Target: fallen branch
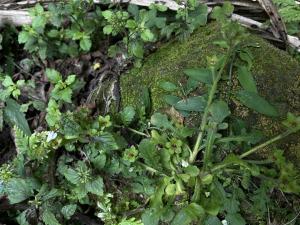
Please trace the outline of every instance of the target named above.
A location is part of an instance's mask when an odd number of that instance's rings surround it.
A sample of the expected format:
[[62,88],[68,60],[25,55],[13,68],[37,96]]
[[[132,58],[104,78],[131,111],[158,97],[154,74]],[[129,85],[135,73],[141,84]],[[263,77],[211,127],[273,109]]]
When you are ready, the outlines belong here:
[[[27,24],[31,24],[32,21],[27,11],[23,10],[0,10],[0,27],[8,23],[17,26],[21,26]],[[170,0],[158,0],[160,1],[154,0],[110,0],[114,3],[129,3],[141,6],[148,6],[154,3],[160,3],[166,5],[170,9],[175,11],[185,6],[182,4],[178,4],[174,1]],[[246,17],[237,14],[233,14],[231,19],[238,22],[242,25],[246,27],[262,31],[262,32],[266,32],[266,30],[262,23]],[[299,52],[300,52],[300,39],[294,36],[288,35],[287,38],[288,44]],[[33,4],[38,2],[34,0],[30,0],[28,1],[24,1],[16,3],[20,5]],[[94,4],[101,4],[103,0],[94,0]],[[200,1],[206,3],[209,5],[213,4],[206,0],[202,0]],[[38,1],[42,3],[49,3],[49,1]],[[241,5],[244,1],[236,1]],[[211,12],[212,8],[210,6],[209,11]],[[276,38],[274,39],[280,41],[280,39]],[[221,0],[216,3],[221,2]]]

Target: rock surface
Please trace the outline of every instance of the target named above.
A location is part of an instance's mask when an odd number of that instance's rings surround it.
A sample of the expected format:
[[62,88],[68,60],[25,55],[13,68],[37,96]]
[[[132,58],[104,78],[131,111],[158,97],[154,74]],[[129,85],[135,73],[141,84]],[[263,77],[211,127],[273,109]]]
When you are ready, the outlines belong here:
[[[138,106],[141,92],[143,86],[147,86],[150,90],[154,111],[166,106],[163,100],[164,91],[159,86],[160,80],[172,81],[176,83],[184,79],[183,70],[187,68],[206,67],[206,57],[220,53],[220,49],[211,43],[217,39],[219,34],[217,24],[211,23],[205,27],[201,28],[190,37],[187,41],[183,42],[172,41],[162,46],[159,50],[148,57],[141,68],[134,68],[127,74],[122,75],[121,80],[121,94],[123,106],[129,105]],[[254,58],[252,72],[257,83],[259,94],[265,98],[276,107],[282,116],[278,119],[268,118],[237,105],[232,110],[235,115],[242,117],[248,122],[250,126],[263,130],[266,135],[270,137],[280,132],[283,128],[280,121],[284,118],[287,112],[291,112],[300,115],[300,64],[287,53],[276,48],[259,37],[250,34],[249,41],[259,44],[259,48],[251,48]],[[300,133],[286,139],[279,144],[280,148],[286,151],[289,158],[300,163]],[[237,83],[234,76],[233,83]]]

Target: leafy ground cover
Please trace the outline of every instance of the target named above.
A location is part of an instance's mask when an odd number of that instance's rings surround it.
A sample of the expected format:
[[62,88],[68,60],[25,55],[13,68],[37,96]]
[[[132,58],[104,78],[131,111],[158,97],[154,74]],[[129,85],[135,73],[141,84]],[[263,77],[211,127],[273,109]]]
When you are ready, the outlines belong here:
[[[226,79],[230,85],[232,72],[237,71],[240,89],[235,91],[236,101],[253,111],[272,118],[278,117],[278,110],[259,94],[257,85],[250,71],[252,66],[251,49],[253,44],[244,41],[248,34],[242,27],[226,19],[234,10],[229,3],[216,7],[211,15],[221,29],[220,39],[214,42],[222,50],[207,57],[206,66],[201,68],[185,68],[186,82],[182,84],[162,80],[159,87],[168,93],[164,98],[170,106],[168,111],[153,111],[151,93],[146,88],[140,92],[140,105],[121,107],[118,86],[120,74],[132,65],[138,67],[142,65],[144,57],[170,38],[186,39],[197,27],[207,24],[207,6],[190,1],[188,7],[175,13],[169,12],[163,5],[151,5],[149,9],[135,6],[107,5],[101,8],[83,1],[71,1],[67,3],[50,4],[47,11],[37,4],[32,11],[33,25],[23,27],[21,31],[11,28],[2,33],[2,59],[3,65],[1,75],[1,152],[3,156],[0,169],[0,222],[7,224],[44,224],[48,225],[75,224],[151,225],[160,224],[180,225],[199,224],[212,225],[227,224],[234,225],[257,224],[297,224],[300,204],[299,197],[300,188],[299,173],[296,167],[284,157],[284,149],[278,149],[274,143],[300,131],[300,117],[290,112],[282,122],[286,129],[272,137],[264,137],[260,131],[247,127],[242,119],[234,116],[231,99],[220,94],[220,82]],[[271,149],[267,158],[259,158],[256,154],[267,146]],[[198,117],[199,125],[184,123],[192,115]],[[25,51],[16,51],[16,47],[23,46]]]

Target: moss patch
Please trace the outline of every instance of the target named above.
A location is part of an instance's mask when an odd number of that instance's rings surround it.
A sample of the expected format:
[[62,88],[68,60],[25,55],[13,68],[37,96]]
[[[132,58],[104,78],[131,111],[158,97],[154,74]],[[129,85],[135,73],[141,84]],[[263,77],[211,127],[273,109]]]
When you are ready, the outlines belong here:
[[[214,55],[222,51],[211,43],[218,38],[218,28],[216,24],[212,23],[207,26],[200,29],[185,42],[170,42],[161,47],[158,51],[148,57],[141,68],[134,68],[127,74],[122,75],[121,80],[121,93],[123,106],[129,105],[138,106],[141,91],[143,86],[147,86],[150,89],[154,111],[164,106],[163,97],[164,93],[159,86],[159,82],[162,80],[172,81],[176,83],[184,78],[183,74],[183,70],[187,68],[206,66],[206,57]],[[279,132],[283,129],[279,121],[289,112],[300,115],[300,67],[299,63],[285,52],[274,47],[259,37],[250,34],[249,41],[258,43],[259,48],[252,48],[254,59],[252,71],[256,81],[260,95],[264,97],[270,102],[277,107],[282,117],[277,120],[265,117],[241,107],[237,104],[233,113],[246,119],[250,125],[264,130],[267,136],[271,136]],[[297,135],[282,143],[280,147],[285,150],[290,149],[289,154],[291,158],[297,158],[298,163],[300,160],[300,136]]]

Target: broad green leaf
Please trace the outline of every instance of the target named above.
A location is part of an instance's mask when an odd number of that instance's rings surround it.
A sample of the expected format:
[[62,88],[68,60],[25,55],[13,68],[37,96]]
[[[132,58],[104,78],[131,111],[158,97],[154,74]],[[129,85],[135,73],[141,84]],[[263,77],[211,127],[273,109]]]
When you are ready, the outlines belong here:
[[87,183],[86,186],[87,191],[91,193],[96,195],[101,196],[103,195],[103,189],[104,185],[102,177],[97,177],[96,179]]
[[46,209],[42,214],[42,220],[45,224],[46,225],[60,225],[60,224],[53,213],[50,210]]
[[212,84],[213,80],[213,78],[211,70],[207,68],[191,68],[193,69],[188,69],[184,70],[184,73],[191,78],[197,81],[207,84]]
[[165,95],[164,98],[165,102],[170,105],[173,106],[182,99],[176,96],[170,95]]
[[80,176],[78,174],[74,169],[70,168],[66,168],[63,172],[63,174],[67,180],[73,184],[78,184],[80,180]]
[[6,189],[6,193],[7,191],[8,198],[11,204],[14,204],[19,203],[27,199],[33,195],[33,190],[31,185],[30,185],[28,180],[20,179],[22,178],[12,178],[7,184]]
[[141,39],[142,37],[143,41],[148,42],[154,41],[155,37],[153,33],[152,33],[150,29],[145,29],[141,34]]
[[91,49],[92,43],[90,37],[86,36],[84,36],[80,41],[80,46],[83,51],[89,51]]
[[240,66],[238,69],[238,79],[243,88],[247,91],[251,92],[258,93],[255,81],[250,71],[244,66]]
[[91,163],[92,162],[94,167],[100,170],[103,169],[106,163],[106,156],[105,154],[101,154],[97,156],[96,157],[91,159]]
[[166,91],[170,92],[174,91],[178,89],[177,85],[174,84],[174,83],[166,81],[162,81],[161,83],[160,81],[160,87]]
[[25,211],[24,211],[20,214],[18,215],[16,219],[19,225],[30,225],[27,220],[26,216],[28,212],[26,209]]
[[30,36],[29,32],[25,31],[21,31],[18,36],[18,42],[21,44],[28,42],[29,38],[30,40]]
[[171,223],[171,225],[189,225],[192,221],[196,220],[200,220],[205,214],[204,209],[199,205],[195,203],[191,203],[186,207],[180,210]]
[[224,209],[225,209],[227,213],[231,213],[232,214],[237,213],[240,209],[239,207],[240,203],[233,195],[231,198],[227,198],[225,202],[224,203]]
[[182,100],[176,103],[174,106],[175,109],[185,111],[189,111],[202,112],[205,108],[207,103],[205,98],[200,96],[196,96],[198,97],[192,97],[185,99]]
[[99,142],[100,142],[102,148],[106,149],[107,150],[115,150],[119,149],[119,147],[114,137],[111,133],[105,132],[104,131],[101,135],[94,137],[95,140]]
[[5,78],[2,82],[2,85],[5,87],[13,86],[14,84],[14,83],[11,77],[9,76],[5,76]]
[[60,73],[54,69],[51,69],[47,68],[46,71],[46,75],[50,82],[54,84],[58,83],[58,81],[62,80],[62,77]]
[[218,217],[214,216],[209,216],[205,221],[204,225],[222,225],[222,223],[219,219]]
[[219,123],[223,122],[223,121],[226,117],[230,115],[230,110],[226,102],[222,100],[218,100],[218,101],[213,102],[211,106],[210,105],[209,110],[213,119],[215,122]]
[[130,124],[133,120],[135,116],[135,111],[133,107],[132,106],[128,106],[124,108],[120,113],[121,118],[123,123],[126,125]]
[[230,214],[226,215],[226,217],[225,218],[228,223],[228,224],[241,225],[246,225],[246,221],[245,220],[240,214],[236,213],[234,214]]
[[144,54],[144,47],[143,43],[138,41],[134,41],[132,44],[131,42],[130,49],[133,55],[137,57],[138,58],[143,58]]
[[76,210],[77,206],[76,204],[72,204],[64,206],[61,210],[61,212],[66,219],[68,220],[72,217],[70,216],[73,216]]
[[160,128],[168,129],[172,129],[173,128],[172,124],[168,119],[167,115],[159,113],[156,113],[152,115],[151,120],[151,124]]
[[4,109],[4,120],[9,123],[12,127],[15,126],[19,128],[25,134],[29,136],[31,135],[31,132],[27,121],[23,112],[20,111],[21,106],[14,100],[12,99],[7,99],[6,102],[6,106]]
[[257,94],[256,93],[243,90],[242,90],[238,92],[237,95],[238,100],[246,106],[260,113],[265,115],[274,117],[279,116],[278,112],[274,106],[273,106],[263,98],[261,97]]
[[147,209],[147,211],[146,209],[142,215],[142,221],[144,225],[158,225],[160,216],[161,213],[154,209]]
[[161,169],[160,161],[160,157],[159,153],[156,148],[154,144],[148,139],[145,139],[141,141],[138,148],[139,149],[140,157],[144,159],[144,160],[147,165],[156,169]]

